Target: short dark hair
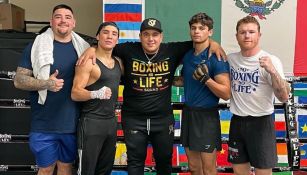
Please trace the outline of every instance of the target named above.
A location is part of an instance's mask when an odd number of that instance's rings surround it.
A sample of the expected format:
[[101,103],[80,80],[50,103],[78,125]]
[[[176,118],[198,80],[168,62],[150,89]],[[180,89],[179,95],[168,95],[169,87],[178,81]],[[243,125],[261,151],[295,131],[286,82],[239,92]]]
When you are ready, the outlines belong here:
[[73,11],[71,7],[65,4],[60,4],[56,6],[53,8],[53,14],[56,10],[61,9],[66,9],[71,11],[73,15]]
[[251,16],[247,16],[243,18],[238,21],[236,27],[236,32],[238,32],[239,26],[243,24],[252,23],[256,24],[258,26],[258,30],[260,33],[260,25],[258,21],[255,17]]
[[100,33],[101,29],[107,26],[111,26],[115,27],[118,31],[118,38],[119,36],[120,31],[119,28],[115,22],[109,21],[111,22],[105,22],[101,23],[99,27],[98,28],[97,33],[96,31],[96,36]]
[[190,28],[192,24],[197,23],[201,23],[201,24],[206,26],[210,29],[209,30],[213,29],[213,19],[205,13],[198,13],[193,16],[191,18],[189,22],[189,24]]

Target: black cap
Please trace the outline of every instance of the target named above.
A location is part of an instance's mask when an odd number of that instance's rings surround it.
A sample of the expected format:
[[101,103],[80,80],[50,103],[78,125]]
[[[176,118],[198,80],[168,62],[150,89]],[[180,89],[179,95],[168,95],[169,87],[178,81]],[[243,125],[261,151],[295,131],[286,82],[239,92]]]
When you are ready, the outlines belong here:
[[160,32],[162,32],[161,24],[160,21],[154,18],[148,18],[144,20],[141,25],[140,32],[141,32],[147,29],[152,29],[156,30]]
[[102,28],[110,25],[116,27],[118,31],[118,36],[120,31],[119,32],[119,28],[115,22],[103,22],[103,24],[102,22],[98,28],[97,33],[96,31],[96,36],[99,34]]

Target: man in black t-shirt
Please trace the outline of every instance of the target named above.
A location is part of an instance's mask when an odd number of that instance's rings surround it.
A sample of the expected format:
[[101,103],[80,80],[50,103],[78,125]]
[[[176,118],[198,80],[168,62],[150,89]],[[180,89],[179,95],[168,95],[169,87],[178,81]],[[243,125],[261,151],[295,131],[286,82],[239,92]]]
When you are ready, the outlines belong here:
[[152,18],[148,18],[142,23],[140,31],[140,39],[141,43],[130,43],[118,44],[113,53],[121,57],[125,66],[124,81],[125,88],[123,93],[124,101],[122,108],[122,125],[124,130],[125,142],[127,147],[128,163],[128,173],[132,175],[144,174],[144,166],[147,150],[148,141],[152,143],[157,172],[160,175],[171,174],[172,163],[171,165],[174,135],[174,131],[173,127],[174,121],[171,103],[171,89],[175,70],[179,64],[183,56],[192,46],[192,42],[162,43],[163,36],[160,22]]
[[[167,175],[171,174],[172,164],[171,165],[174,135],[174,129],[173,127],[174,121],[171,103],[171,89],[175,71],[181,60],[186,52],[194,46],[191,41],[182,42],[162,43],[163,35],[160,21],[153,18],[148,18],[142,22],[140,30],[140,42],[130,42],[119,44],[113,49],[113,54],[121,58],[124,66],[124,91],[123,96],[124,100],[122,108],[122,125],[124,130],[125,142],[127,147],[128,163],[128,174],[135,175],[143,175],[148,142],[152,144],[156,166],[157,174],[162,175]],[[94,52],[95,48],[90,48],[77,64],[80,64],[89,58],[96,58]],[[220,46],[214,42],[210,42],[212,50],[219,52]]]

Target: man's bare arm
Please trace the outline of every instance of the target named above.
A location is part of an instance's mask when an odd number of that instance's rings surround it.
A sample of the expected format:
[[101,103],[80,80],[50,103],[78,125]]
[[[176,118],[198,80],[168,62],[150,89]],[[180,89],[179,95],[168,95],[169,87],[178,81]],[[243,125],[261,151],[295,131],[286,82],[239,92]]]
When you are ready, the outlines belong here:
[[223,99],[224,100],[228,100],[230,98],[231,94],[230,85],[230,81],[229,74],[227,73],[221,73],[223,74],[219,74],[214,77],[214,80],[210,78],[206,83],[205,83],[212,92],[218,97]]
[[269,56],[264,56],[260,58],[259,57],[259,62],[260,66],[264,68],[271,76],[273,91],[274,91],[274,95],[278,98],[278,100],[282,102],[286,102],[288,100],[289,96],[290,88],[287,82],[283,79],[274,66]]
[[288,100],[289,96],[290,89],[289,84],[285,81],[287,80],[282,79],[282,78],[277,71],[270,73],[272,81],[272,86],[274,91],[274,95],[276,96],[278,100],[282,102],[286,102]]
[[87,85],[91,84],[94,82],[89,82],[92,69],[94,65],[93,65],[89,62],[88,62],[83,65],[77,66],[76,65],[75,71],[75,75],[74,77],[72,89],[71,96],[74,101],[86,101],[91,99],[91,95],[89,90],[85,89]]
[[50,90],[54,89],[55,83],[56,82],[50,79],[46,80],[40,80],[33,77],[33,73],[31,70],[20,67],[18,67],[16,73],[16,75],[14,79],[14,84],[16,88],[24,90],[33,91],[43,90],[47,89]]
[[215,76],[214,75],[214,79],[209,76],[209,72],[208,68],[205,64],[202,64],[198,65],[193,74],[193,77],[194,79],[199,81],[205,85],[218,97],[224,99],[222,100],[227,100],[229,99],[231,94],[230,89],[230,82],[229,73],[221,73]]
[[95,79],[95,77],[92,73],[93,67],[96,66],[91,63],[92,62],[88,62],[83,65],[77,66],[76,66],[75,70],[75,74],[73,82],[73,85],[71,93],[71,98],[75,101],[86,101],[92,99],[110,99],[112,93],[110,88],[105,86],[98,90],[89,91],[85,87],[96,82],[99,77],[98,75]]

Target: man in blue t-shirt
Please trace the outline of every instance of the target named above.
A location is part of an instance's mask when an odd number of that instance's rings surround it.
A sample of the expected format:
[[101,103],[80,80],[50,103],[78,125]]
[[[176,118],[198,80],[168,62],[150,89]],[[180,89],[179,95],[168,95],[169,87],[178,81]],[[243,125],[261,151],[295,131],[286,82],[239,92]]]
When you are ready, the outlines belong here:
[[54,7],[50,22],[51,28],[37,37],[33,44],[31,43],[24,51],[22,59],[17,69],[16,76],[14,80],[15,87],[24,90],[30,91],[31,113],[32,113],[31,128],[29,139],[30,148],[35,156],[37,165],[39,166],[38,175],[52,175],[56,165],[58,174],[72,175],[71,164],[75,160],[77,151],[75,131],[79,114],[79,109],[77,103],[71,100],[71,90],[73,81],[75,64],[79,53],[83,51],[81,48],[85,48],[89,46],[83,39],[72,31],[75,26],[75,21],[72,9],[66,5],[62,4]]
[[209,59],[209,40],[213,33],[213,19],[204,13],[198,13],[191,18],[189,22],[190,28],[190,35],[194,45],[194,48],[187,52],[183,59],[183,77],[176,77],[174,85],[179,86],[184,84],[185,105],[183,109],[183,114],[181,130],[181,141],[188,157],[189,167],[190,170],[193,175],[206,174],[215,175],[217,174],[216,165],[216,152],[221,150],[221,132],[218,108],[219,97],[227,101],[230,97],[229,64],[226,62],[218,60],[214,53]]

